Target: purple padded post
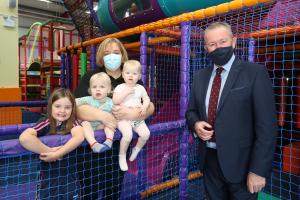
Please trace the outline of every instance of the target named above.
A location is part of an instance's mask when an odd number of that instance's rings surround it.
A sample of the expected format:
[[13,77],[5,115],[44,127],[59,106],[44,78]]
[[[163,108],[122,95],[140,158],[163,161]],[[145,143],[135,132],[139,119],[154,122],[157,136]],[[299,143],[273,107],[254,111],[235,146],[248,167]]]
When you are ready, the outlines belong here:
[[[145,87],[147,87],[147,56],[148,40],[146,32],[142,32],[140,36],[140,60],[142,71],[141,79],[144,84]],[[138,165],[138,177],[147,177],[146,155],[145,152],[145,151],[140,152],[142,153],[140,157],[141,161]],[[139,191],[143,191],[148,185],[147,179],[143,180],[139,179],[138,188]]]
[[255,39],[251,38],[250,40],[249,38],[248,53],[248,61],[250,62],[254,62],[255,60]]
[[[188,96],[189,80],[188,82],[189,73],[190,43],[190,38],[191,22],[181,22],[181,48],[180,55],[181,53],[180,70],[180,119],[185,119],[185,113],[187,108]],[[180,183],[179,187],[180,193],[179,195],[180,199],[187,199],[188,197],[187,191],[188,181],[188,131],[185,127],[182,132],[180,140],[180,171],[179,173]]]
[[72,54],[68,53],[66,58],[67,62],[66,67],[66,88],[71,88],[72,80],[72,60],[71,55]]
[[140,61],[142,68],[142,80],[144,84],[145,87],[147,87],[147,53],[148,41],[147,34],[144,32],[142,32],[140,36]]
[[60,77],[60,86],[64,88],[65,88],[65,68],[66,68],[65,64],[66,58],[65,54],[61,54],[61,65],[60,72],[61,70]]
[[90,50],[91,54],[90,55],[90,60],[91,70],[95,70],[97,68],[96,63],[96,47],[95,45],[91,45]]
[[149,93],[150,99],[153,99],[154,97],[154,90],[153,92],[154,84],[154,78],[153,78],[154,76],[152,75],[156,74],[155,71],[156,70],[155,67],[155,59],[156,55],[155,52],[155,48],[156,47],[152,46],[151,51],[149,63],[150,67],[150,73],[151,75],[149,89],[150,87],[150,95]]

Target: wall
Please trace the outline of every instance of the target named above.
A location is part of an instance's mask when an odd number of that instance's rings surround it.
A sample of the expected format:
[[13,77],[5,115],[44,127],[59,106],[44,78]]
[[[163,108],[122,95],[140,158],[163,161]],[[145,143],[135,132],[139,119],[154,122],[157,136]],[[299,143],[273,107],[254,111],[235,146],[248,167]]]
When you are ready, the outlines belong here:
[[[9,0],[0,0],[0,57],[0,87],[15,88],[19,87],[18,59],[18,17],[18,0],[16,0],[16,8],[8,8]],[[16,22],[13,28],[4,27],[4,16],[13,16],[13,20]]]

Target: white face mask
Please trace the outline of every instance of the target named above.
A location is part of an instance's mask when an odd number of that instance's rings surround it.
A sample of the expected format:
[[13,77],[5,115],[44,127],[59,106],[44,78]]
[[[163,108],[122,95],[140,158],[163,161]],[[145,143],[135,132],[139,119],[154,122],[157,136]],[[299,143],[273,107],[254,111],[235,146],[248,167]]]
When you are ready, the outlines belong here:
[[121,57],[123,57],[119,54],[112,54],[114,53],[107,55],[103,57],[104,64],[105,68],[109,69],[107,70],[116,71],[121,65]]

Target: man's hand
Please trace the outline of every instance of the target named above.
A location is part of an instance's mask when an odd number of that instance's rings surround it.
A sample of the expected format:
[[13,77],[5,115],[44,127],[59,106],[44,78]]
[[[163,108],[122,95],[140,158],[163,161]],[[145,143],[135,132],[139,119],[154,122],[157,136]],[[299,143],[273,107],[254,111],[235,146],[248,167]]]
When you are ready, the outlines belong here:
[[265,186],[266,182],[266,179],[265,178],[255,174],[251,172],[248,173],[247,181],[247,185],[249,192],[253,194],[254,193],[260,192]]
[[194,127],[197,134],[199,138],[203,140],[203,141],[207,141],[207,140],[211,139],[214,132],[215,131],[211,130],[212,126],[206,122],[204,121],[200,121],[196,122]]

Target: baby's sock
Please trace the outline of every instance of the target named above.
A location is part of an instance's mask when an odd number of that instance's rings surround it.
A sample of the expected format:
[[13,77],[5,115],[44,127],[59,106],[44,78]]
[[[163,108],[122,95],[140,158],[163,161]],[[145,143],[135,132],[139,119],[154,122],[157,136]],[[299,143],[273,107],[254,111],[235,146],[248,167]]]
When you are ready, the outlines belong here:
[[101,149],[105,147],[104,145],[97,142],[95,142],[95,143],[91,145],[91,148],[94,153],[100,153]]
[[104,143],[105,144],[110,148],[112,148],[112,143],[114,142],[110,139],[106,139]]
[[119,165],[122,171],[127,171],[128,170],[128,166],[126,160],[126,154],[119,154]]
[[131,155],[129,159],[130,161],[134,161],[136,158],[141,149],[137,147],[134,147],[132,151]]

